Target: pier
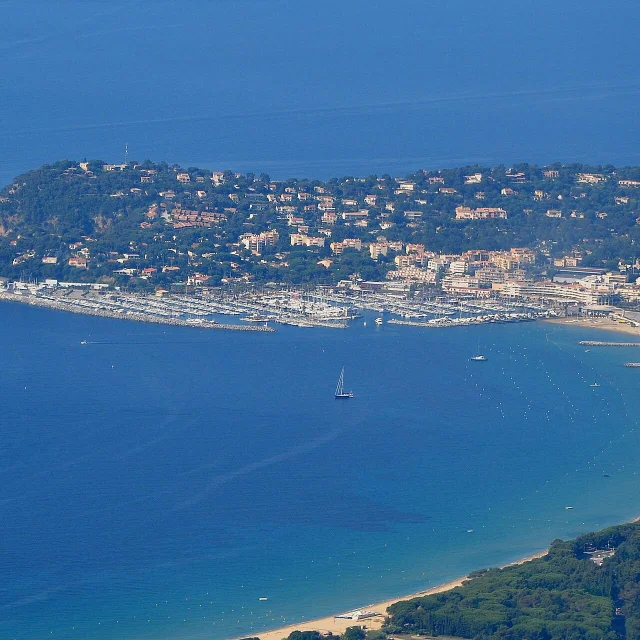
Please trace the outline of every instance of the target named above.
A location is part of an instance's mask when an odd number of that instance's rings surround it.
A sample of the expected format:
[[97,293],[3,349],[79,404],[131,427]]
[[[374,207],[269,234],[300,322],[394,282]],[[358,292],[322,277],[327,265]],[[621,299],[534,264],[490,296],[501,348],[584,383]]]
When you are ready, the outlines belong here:
[[582,346],[605,347],[640,347],[640,342],[617,342],[595,341],[580,341],[578,344]]
[[[10,282],[5,291],[0,291],[0,300],[9,300],[76,313],[137,321],[235,331],[272,332],[271,324],[281,324],[304,328],[318,327],[344,330],[365,311],[391,315],[387,322],[399,325],[434,328],[531,321],[555,316],[554,310],[529,304],[518,304],[498,299],[480,300],[449,296],[415,296],[402,292],[371,291],[358,288],[344,289],[321,286],[311,289],[291,288],[283,285],[237,288],[204,288],[188,293],[183,291],[165,292],[161,295],[113,290],[89,290],[85,288],[59,287],[36,283]],[[220,316],[233,317],[230,323],[221,322]],[[376,319],[376,326],[384,322]]]
[[388,324],[433,328],[468,326],[495,323],[506,323],[525,322],[534,320],[539,317],[547,317],[544,315],[515,313],[513,314],[494,314],[482,316],[455,318],[446,317],[433,319],[426,321],[420,321],[396,319],[389,319]]
[[178,326],[233,331],[270,333],[275,331],[273,327],[263,326],[226,324],[200,318],[183,318],[159,309],[154,312],[150,312],[132,302],[128,307],[110,301],[106,305],[104,300],[80,300],[73,298],[67,299],[63,297],[53,296],[18,295],[6,293],[0,293],[0,301],[18,302],[57,310],[109,318]]

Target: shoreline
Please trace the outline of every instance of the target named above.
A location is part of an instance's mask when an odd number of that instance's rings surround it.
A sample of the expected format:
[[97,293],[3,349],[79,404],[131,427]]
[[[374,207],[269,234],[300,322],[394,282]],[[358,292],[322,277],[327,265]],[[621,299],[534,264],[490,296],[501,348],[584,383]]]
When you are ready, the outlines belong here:
[[[322,633],[333,633],[334,635],[344,633],[349,626],[365,626],[369,630],[375,630],[380,629],[385,619],[388,607],[398,602],[448,591],[460,586],[470,578],[463,576],[421,591],[396,597],[350,610],[355,611],[362,609],[375,611],[381,614],[375,617],[359,620],[336,618],[337,615],[342,615],[347,612],[341,612],[331,615],[288,625],[264,632],[255,631],[229,640],[238,640],[249,637],[258,637],[262,640],[282,640],[294,631],[318,631]],[[521,564],[543,557],[548,554],[548,548],[512,562],[501,565],[498,568],[504,568]]]
[[[347,612],[340,612],[335,614],[284,626],[263,632],[254,632],[228,639],[232,640],[239,640],[250,637],[257,637],[261,640],[284,640],[292,631],[317,631],[324,633],[342,634],[351,626],[365,626],[369,630],[376,630],[381,628],[386,616],[388,607],[398,602],[420,597],[446,592],[460,586],[469,579],[467,575],[440,584],[425,590],[389,599],[350,610],[355,611],[363,609],[375,611],[382,615],[362,620],[344,619],[334,617]],[[549,551],[549,547],[514,561],[497,566],[501,569],[522,564],[546,556]],[[640,522],[640,515],[626,521],[620,524],[630,524]]]
[[607,318],[572,318],[553,318],[545,319],[544,322],[567,326],[580,327],[604,330],[631,335],[640,336],[640,327],[635,327],[631,325]]

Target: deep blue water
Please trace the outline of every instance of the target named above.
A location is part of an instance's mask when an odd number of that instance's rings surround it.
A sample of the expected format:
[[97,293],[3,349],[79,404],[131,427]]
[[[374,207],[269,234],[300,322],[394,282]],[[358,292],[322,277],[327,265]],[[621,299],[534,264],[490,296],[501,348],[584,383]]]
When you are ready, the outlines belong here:
[[[0,547],[0,638],[204,639],[239,635],[408,592],[543,548],[549,541],[638,515],[637,375],[618,366],[634,356],[622,350],[584,352],[575,342],[590,332],[543,324],[428,331],[388,326],[336,331],[281,328],[276,335],[244,335],[130,324],[7,305],[1,307],[0,521],[4,538]],[[521,2],[319,1],[88,1],[0,0],[0,184],[33,167],[63,158],[121,160],[128,142],[131,157],[289,176],[378,175],[461,164],[568,161],[639,164],[638,99],[640,84],[637,2],[622,0],[609,8],[594,0]],[[348,403],[334,403],[332,391],[342,364],[357,397]],[[473,368],[467,359],[479,342],[491,359]],[[589,388],[598,371],[602,387]]]
[[620,0],[611,8],[596,0],[540,0],[536,2],[453,0],[446,2],[403,0],[390,4],[381,0],[308,0],[304,3],[281,0],[67,0],[63,2],[0,0],[0,183],[6,183],[18,172],[63,158],[99,158],[120,163],[127,142],[131,159],[150,159],[222,169],[271,173],[273,177],[391,174],[477,162],[486,164],[567,161],[640,165],[640,133],[636,120],[640,92],[639,43],[640,12],[636,0]]
[[[3,540],[0,550],[0,637],[34,640],[42,638],[203,639],[236,636],[417,590],[481,567],[506,562],[545,547],[554,537],[568,537],[640,514],[637,374],[619,365],[637,355],[633,349],[585,350],[576,341],[603,333],[540,323],[431,330],[358,323],[350,330],[280,328],[276,334],[243,334],[172,328],[71,315],[4,303],[0,339],[3,366],[0,477]],[[335,402],[332,393],[341,365],[357,397],[347,402]],[[478,346],[490,357],[486,363],[468,362]],[[602,387],[590,388],[597,373]]]

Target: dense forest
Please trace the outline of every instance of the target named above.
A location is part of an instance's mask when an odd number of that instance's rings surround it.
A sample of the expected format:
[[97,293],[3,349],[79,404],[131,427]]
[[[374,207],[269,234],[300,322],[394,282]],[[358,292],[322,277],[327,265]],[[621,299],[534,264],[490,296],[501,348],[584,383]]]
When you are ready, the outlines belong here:
[[[199,273],[212,284],[233,280],[305,283],[334,282],[356,273],[365,279],[381,279],[393,265],[394,252],[371,259],[367,246],[379,239],[424,245],[426,252],[455,253],[473,249],[494,250],[528,246],[551,258],[579,251],[585,266],[616,267],[620,261],[633,264],[638,257],[640,185],[640,167],[570,165],[495,167],[474,166],[436,171],[420,171],[400,179],[389,176],[347,177],[325,181],[298,179],[275,181],[265,174],[259,176],[181,167],[149,162],[108,165],[100,161],[79,162],[63,161],[21,175],[0,191],[0,276],[11,278],[53,278],[61,280],[94,280],[152,288],[186,280],[190,274]],[[277,240],[256,253],[241,243],[242,235],[277,231]],[[503,217],[488,219],[456,219],[457,208],[504,210]],[[333,253],[329,245],[348,238],[362,240],[362,249]],[[323,246],[292,246],[292,233],[326,240]]]
[[[390,633],[407,632],[422,634],[446,635],[477,639],[526,640],[593,640],[640,639],[640,524],[627,524],[582,536],[570,542],[554,541],[546,557],[515,566],[476,572],[466,584],[449,592],[397,603],[390,608],[386,631]],[[594,561],[597,550],[603,550],[606,557],[600,566]]]
[[[421,636],[455,638],[470,640],[637,640],[640,636],[640,523],[629,523],[581,536],[571,541],[554,540],[547,555],[522,564],[474,572],[462,586],[446,592],[399,602],[391,606],[381,631],[366,631],[360,626],[350,627],[340,640],[382,640],[389,638]],[[319,640],[323,637],[317,632],[294,631],[286,640]]]

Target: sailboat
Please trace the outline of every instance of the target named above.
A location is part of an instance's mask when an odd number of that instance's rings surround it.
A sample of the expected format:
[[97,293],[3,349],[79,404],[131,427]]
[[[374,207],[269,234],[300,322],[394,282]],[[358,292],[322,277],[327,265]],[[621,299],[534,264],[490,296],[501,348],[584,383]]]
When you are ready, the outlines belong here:
[[335,393],[335,399],[344,399],[353,398],[354,396],[353,392],[345,392],[344,389],[344,367],[343,367],[340,374],[337,385]]
[[593,383],[589,385],[590,387],[595,388],[600,387],[600,385],[598,381],[598,378],[596,377]]
[[487,359],[485,355],[480,354],[480,349],[478,344],[476,355],[471,357],[470,360],[473,361],[486,361]]

